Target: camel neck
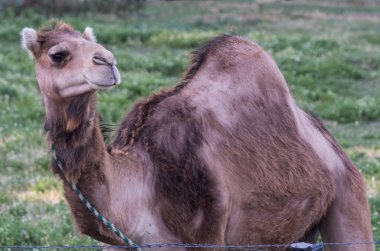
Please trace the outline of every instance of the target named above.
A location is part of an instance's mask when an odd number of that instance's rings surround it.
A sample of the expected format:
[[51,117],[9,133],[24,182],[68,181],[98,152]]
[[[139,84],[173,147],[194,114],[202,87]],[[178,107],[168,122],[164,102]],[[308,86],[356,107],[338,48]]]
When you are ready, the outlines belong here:
[[95,94],[88,94],[65,100],[57,100],[46,98],[44,99],[46,114],[45,124],[44,129],[47,134],[49,142],[53,143],[57,146],[70,147],[74,147],[77,145],[83,145],[88,138],[89,134],[91,134],[91,130],[96,123],[97,118],[95,118],[96,109],[95,108],[96,105]]
[[[46,112],[45,129],[49,143],[55,145],[57,155],[64,165],[65,176],[73,181],[78,180],[86,169],[92,166],[102,166],[104,155],[106,151],[106,147],[99,126],[99,119],[96,115],[95,105],[96,106],[95,93],[76,97],[69,100],[59,101],[48,99],[44,99]],[[53,161],[52,165],[54,173],[61,173]]]

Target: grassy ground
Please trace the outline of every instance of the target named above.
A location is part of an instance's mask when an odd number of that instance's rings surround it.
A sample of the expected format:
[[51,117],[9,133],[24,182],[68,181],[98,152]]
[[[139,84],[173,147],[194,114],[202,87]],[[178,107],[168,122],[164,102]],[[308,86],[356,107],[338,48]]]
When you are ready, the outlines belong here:
[[[113,90],[100,94],[98,105],[103,117],[107,123],[116,124],[134,101],[164,86],[174,85],[187,65],[190,51],[219,33],[241,34],[259,43],[272,54],[286,78],[298,104],[305,109],[321,117],[366,178],[371,207],[374,238],[380,241],[380,128],[380,6],[355,6],[347,3],[333,4],[323,1],[311,3],[299,1],[274,3],[242,0],[238,1],[187,1],[171,2],[149,1],[145,9],[122,18],[98,15],[85,15],[81,17],[63,16],[64,20],[81,31],[88,25],[94,28],[99,41],[114,52],[122,77],[122,84]],[[18,32],[25,26],[39,27],[49,19],[29,11],[17,19],[9,10],[0,14],[0,221],[0,245],[53,245],[96,244],[93,240],[77,235],[73,229],[69,211],[64,201],[60,182],[52,176],[48,168],[48,148],[42,134],[43,111],[39,95],[36,90],[32,62],[20,48]]]

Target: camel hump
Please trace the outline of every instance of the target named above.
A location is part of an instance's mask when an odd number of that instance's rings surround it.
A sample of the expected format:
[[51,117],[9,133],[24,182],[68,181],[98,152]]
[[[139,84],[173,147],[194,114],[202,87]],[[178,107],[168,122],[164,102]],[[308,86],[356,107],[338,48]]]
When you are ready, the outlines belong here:
[[[113,143],[114,147],[121,148],[130,145],[137,141],[144,126],[147,117],[154,111],[156,106],[164,100],[169,97],[175,96],[180,93],[184,97],[191,97],[193,100],[192,105],[196,107],[205,105],[209,100],[230,102],[226,105],[241,104],[240,100],[245,101],[249,99],[255,102],[263,102],[263,99],[283,103],[285,95],[291,98],[288,88],[284,79],[276,64],[266,52],[257,44],[243,37],[239,36],[221,35],[193,52],[191,61],[181,80],[175,87],[162,90],[157,94],[153,95],[137,103],[125,118],[121,125],[117,135]],[[227,112],[230,108],[226,107],[223,111]],[[221,110],[225,104],[222,106],[217,105]]]

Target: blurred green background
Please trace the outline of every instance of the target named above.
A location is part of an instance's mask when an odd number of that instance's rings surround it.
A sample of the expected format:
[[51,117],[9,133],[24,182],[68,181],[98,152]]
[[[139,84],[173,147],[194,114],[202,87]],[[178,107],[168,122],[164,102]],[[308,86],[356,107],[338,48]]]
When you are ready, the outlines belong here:
[[98,95],[98,108],[105,122],[113,125],[117,124],[133,102],[163,87],[175,85],[189,62],[190,52],[203,43],[222,33],[243,35],[260,44],[274,57],[284,75],[299,106],[321,118],[366,178],[371,209],[374,238],[380,240],[380,125],[380,2],[376,0],[297,1],[247,0],[223,1],[150,1],[128,0],[110,1],[92,0],[72,1],[2,0],[0,6],[0,245],[76,245],[97,244],[93,240],[75,233],[68,208],[64,200],[60,181],[52,176],[48,167],[49,153],[42,131],[44,113],[36,86],[33,63],[21,49],[19,33],[23,27],[39,27],[49,25],[49,19],[60,18],[81,31],[88,25],[94,28],[98,41],[114,52],[122,78],[122,84],[116,88]]

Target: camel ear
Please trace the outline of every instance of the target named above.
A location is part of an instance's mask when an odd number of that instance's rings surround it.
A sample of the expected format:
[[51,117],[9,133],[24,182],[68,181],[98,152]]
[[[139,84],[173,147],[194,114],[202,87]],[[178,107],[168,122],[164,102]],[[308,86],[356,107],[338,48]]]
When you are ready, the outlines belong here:
[[25,27],[20,33],[21,37],[21,44],[22,48],[26,49],[28,53],[31,58],[34,58],[35,53],[37,52],[39,48],[39,44],[37,40],[38,36],[36,31],[34,29]]
[[95,43],[97,42],[96,37],[94,34],[93,29],[90,27],[86,27],[84,31],[83,36],[87,39]]

